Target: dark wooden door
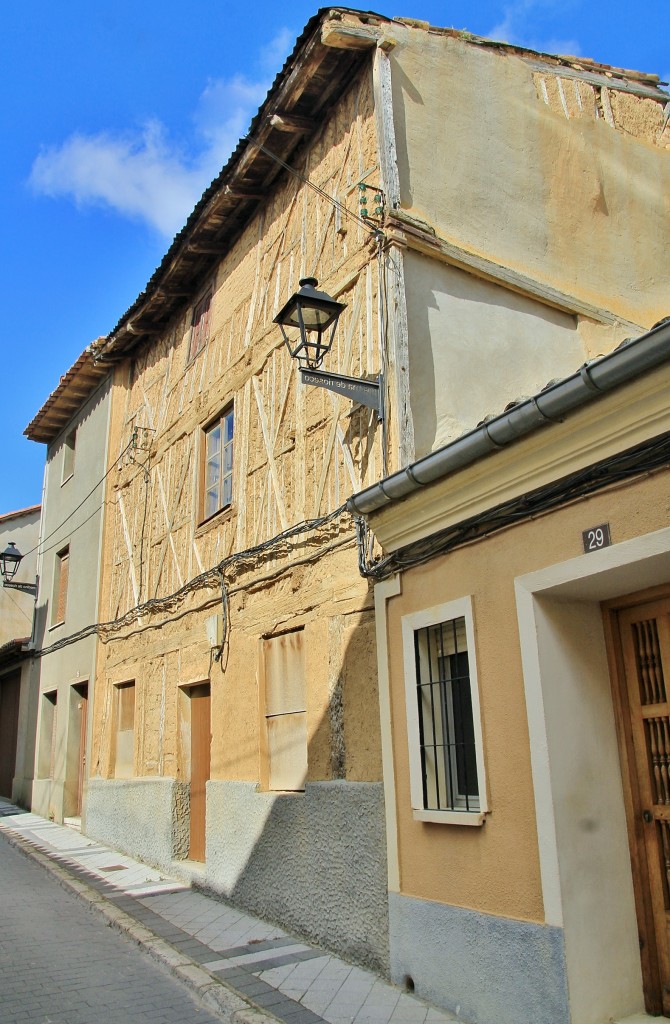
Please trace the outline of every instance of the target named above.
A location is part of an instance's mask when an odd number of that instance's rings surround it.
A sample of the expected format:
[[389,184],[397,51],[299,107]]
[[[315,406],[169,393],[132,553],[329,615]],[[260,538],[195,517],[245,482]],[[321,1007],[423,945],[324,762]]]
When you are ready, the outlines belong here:
[[613,610],[611,621],[614,646],[614,672],[616,679],[619,740],[624,768],[624,781],[639,929],[646,1005],[648,1012],[670,1016],[670,595]]
[[79,717],[79,747],[78,770],[77,801],[76,815],[81,816],[83,801],[83,792],[86,776],[88,697],[88,684],[82,684],[75,687],[78,697],[77,706]]
[[200,861],[205,861],[206,833],[206,784],[210,776],[211,727],[210,722],[210,687],[208,683],[190,689],[191,705],[191,772],[190,795],[190,836],[189,859]]
[[20,670],[0,679],[0,796],[12,799],[12,787],[15,771],[19,714],[20,684]]

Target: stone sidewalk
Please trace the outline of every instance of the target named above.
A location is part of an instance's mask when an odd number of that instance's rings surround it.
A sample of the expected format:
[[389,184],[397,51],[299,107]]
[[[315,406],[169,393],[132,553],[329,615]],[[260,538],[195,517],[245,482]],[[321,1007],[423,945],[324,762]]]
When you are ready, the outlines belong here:
[[225,903],[199,893],[153,869],[65,827],[23,811],[0,799],[0,834],[57,876],[59,882],[73,891],[167,966],[196,992],[204,1004],[228,1020],[264,1016],[292,1024],[445,1024],[456,1019],[446,1012],[433,1007],[368,972]]

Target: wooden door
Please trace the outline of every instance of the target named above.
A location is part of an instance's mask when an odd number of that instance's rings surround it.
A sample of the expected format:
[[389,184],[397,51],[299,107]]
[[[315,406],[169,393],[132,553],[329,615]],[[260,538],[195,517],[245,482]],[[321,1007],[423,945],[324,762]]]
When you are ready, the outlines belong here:
[[190,689],[191,707],[191,772],[190,795],[190,837],[189,858],[198,861],[205,861],[206,829],[206,784],[210,776],[210,758],[211,738],[210,715],[210,687],[208,683]]
[[613,665],[620,748],[624,770],[624,782],[640,941],[646,1007],[648,1012],[670,1016],[670,594],[659,595],[654,598],[610,612],[610,637],[613,648]]
[[1,678],[0,683],[0,795],[11,800],[16,758],[19,712],[20,684],[20,672],[16,672]]
[[77,798],[76,816],[81,816],[83,801],[83,791],[86,775],[87,733],[88,699],[88,684],[82,684],[75,687],[78,696],[77,707],[79,715],[79,746],[78,769]]

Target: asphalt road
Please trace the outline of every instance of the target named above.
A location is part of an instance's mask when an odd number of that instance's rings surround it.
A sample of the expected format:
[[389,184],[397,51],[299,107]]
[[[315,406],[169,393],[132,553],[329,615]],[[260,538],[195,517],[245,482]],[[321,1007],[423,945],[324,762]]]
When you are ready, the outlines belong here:
[[12,847],[0,835],[0,1024],[220,1024],[219,1019],[198,1005],[186,988],[126,937],[108,926],[104,920],[64,889],[47,872]]

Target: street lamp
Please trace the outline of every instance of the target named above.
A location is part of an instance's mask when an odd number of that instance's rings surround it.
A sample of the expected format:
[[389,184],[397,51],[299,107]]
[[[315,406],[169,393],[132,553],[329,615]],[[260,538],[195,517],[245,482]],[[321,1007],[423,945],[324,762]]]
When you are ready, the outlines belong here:
[[[330,351],[339,317],[346,305],[335,300],[325,292],[316,291],[318,281],[314,278],[300,279],[300,290],[292,295],[273,321],[280,326],[284,340],[292,358],[298,359],[302,383],[327,389],[374,410],[380,421],[384,420],[383,378],[382,373],[371,379],[355,378],[319,369],[325,355]],[[300,339],[297,345],[291,346],[285,327],[300,328]],[[324,338],[325,333],[330,328],[330,338]]]
[[36,598],[37,594],[37,583],[33,584],[14,583],[13,581],[23,556],[18,549],[14,542],[9,542],[8,546],[0,555],[0,572],[3,582],[3,587],[19,590],[26,593],[29,593]]
[[[302,368],[316,371],[331,348],[339,316],[347,305],[337,301],[326,293],[317,290],[318,280],[310,277],[299,280],[300,290],[292,295],[273,321],[280,326],[284,341],[292,357],[297,358]],[[297,345],[292,346],[285,328],[299,328],[300,339]],[[330,336],[326,335],[330,328]]]
[[17,571],[19,565],[23,557],[17,548],[14,542],[9,542],[8,546],[0,555],[0,570],[4,583],[11,582]]

